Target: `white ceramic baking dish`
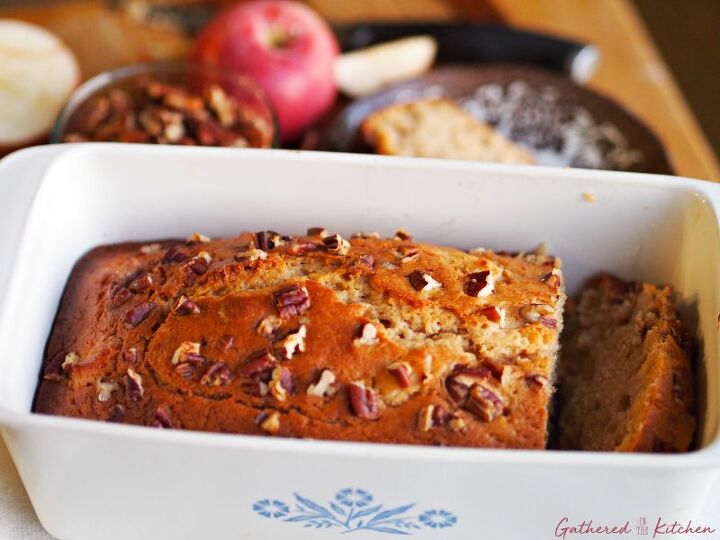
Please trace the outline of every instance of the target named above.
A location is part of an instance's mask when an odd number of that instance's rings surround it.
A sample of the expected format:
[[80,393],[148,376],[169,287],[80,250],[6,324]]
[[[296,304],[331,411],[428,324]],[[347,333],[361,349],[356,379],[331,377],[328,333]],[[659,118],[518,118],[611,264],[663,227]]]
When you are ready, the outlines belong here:
[[[720,470],[720,444],[717,440],[720,374],[717,324],[720,311],[720,241],[717,217],[720,188],[713,184],[676,178],[586,171],[315,153],[156,147],[134,145],[87,145],[29,149],[16,154],[0,163],[0,195],[4,203],[0,247],[0,418],[3,435],[40,519],[49,532],[61,539],[323,539],[351,531],[351,539],[376,539],[405,533],[420,538],[552,539],[557,527],[591,519],[596,524],[621,525],[646,516],[652,530],[654,516],[680,521],[695,518]],[[480,246],[513,250],[530,248],[543,240],[562,258],[571,293],[585,277],[600,270],[674,286],[685,317],[700,337],[699,387],[702,414],[698,450],[682,455],[621,455],[602,453],[435,448],[296,440],[161,430],[30,414],[44,347],[62,291],[74,261],[91,246],[110,242],[186,236],[197,229],[214,237],[267,228],[293,233],[318,224],[343,233],[372,229],[388,235],[402,225],[424,241],[470,248]]]

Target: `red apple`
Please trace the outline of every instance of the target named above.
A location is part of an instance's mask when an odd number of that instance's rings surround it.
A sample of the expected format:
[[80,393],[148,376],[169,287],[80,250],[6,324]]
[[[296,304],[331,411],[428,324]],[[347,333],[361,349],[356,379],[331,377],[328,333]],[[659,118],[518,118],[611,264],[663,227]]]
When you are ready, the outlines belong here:
[[328,24],[309,8],[297,2],[285,0],[256,0],[234,6],[211,21],[198,38],[195,54],[197,60],[226,66],[253,77],[266,91],[277,113],[283,142],[292,142],[333,104],[336,94],[334,79],[334,62],[339,53],[337,41]]

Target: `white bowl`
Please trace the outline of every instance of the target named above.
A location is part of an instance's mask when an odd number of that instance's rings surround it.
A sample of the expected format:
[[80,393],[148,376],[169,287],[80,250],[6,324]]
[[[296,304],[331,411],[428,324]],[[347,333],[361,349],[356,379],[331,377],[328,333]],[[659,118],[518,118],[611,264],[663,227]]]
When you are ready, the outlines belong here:
[[[695,517],[720,469],[720,444],[717,440],[720,374],[717,320],[720,309],[720,242],[717,217],[720,187],[710,183],[658,176],[338,154],[92,144],[35,148],[14,154],[0,164],[0,197],[7,202],[0,220],[0,260],[14,263],[0,265],[0,421],[2,432],[41,522],[51,534],[63,539],[322,539],[351,530],[353,539],[376,539],[404,532],[419,538],[489,538],[516,539],[551,538],[561,519],[621,525],[640,516],[662,516],[682,521]],[[562,257],[570,293],[588,276],[601,270],[631,278],[673,284],[686,321],[697,330],[701,346],[698,372],[701,416],[698,450],[679,455],[624,455],[608,453],[440,448],[298,440],[162,430],[30,414],[44,347],[69,271],[82,253],[101,243],[186,236],[196,230],[215,237],[266,228],[295,233],[317,223],[345,234],[359,229],[389,234],[402,225],[423,241],[458,246],[521,250],[548,240],[552,252]],[[588,203],[582,193],[591,193],[596,201]]]

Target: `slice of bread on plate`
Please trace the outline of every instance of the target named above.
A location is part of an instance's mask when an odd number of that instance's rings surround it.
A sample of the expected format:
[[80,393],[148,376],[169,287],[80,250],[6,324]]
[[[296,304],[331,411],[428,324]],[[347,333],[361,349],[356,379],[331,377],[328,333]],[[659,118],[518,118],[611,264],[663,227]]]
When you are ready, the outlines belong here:
[[524,164],[531,164],[535,161],[529,152],[519,147],[487,125],[480,122],[454,102],[446,99],[427,99],[388,106],[369,115],[361,125],[361,135],[376,153],[389,155],[456,159],[492,162]]

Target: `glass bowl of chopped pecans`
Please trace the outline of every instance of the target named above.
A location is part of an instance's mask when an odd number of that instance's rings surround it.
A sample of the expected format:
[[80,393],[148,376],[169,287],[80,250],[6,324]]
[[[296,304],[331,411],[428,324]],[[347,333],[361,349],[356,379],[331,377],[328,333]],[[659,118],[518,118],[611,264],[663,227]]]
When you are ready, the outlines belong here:
[[100,74],[88,80],[76,90],[56,120],[51,139],[53,143],[76,142],[114,142],[260,148],[277,147],[279,139],[279,131],[274,112],[262,89],[249,77],[216,66],[184,62],[157,62],[127,66]]

